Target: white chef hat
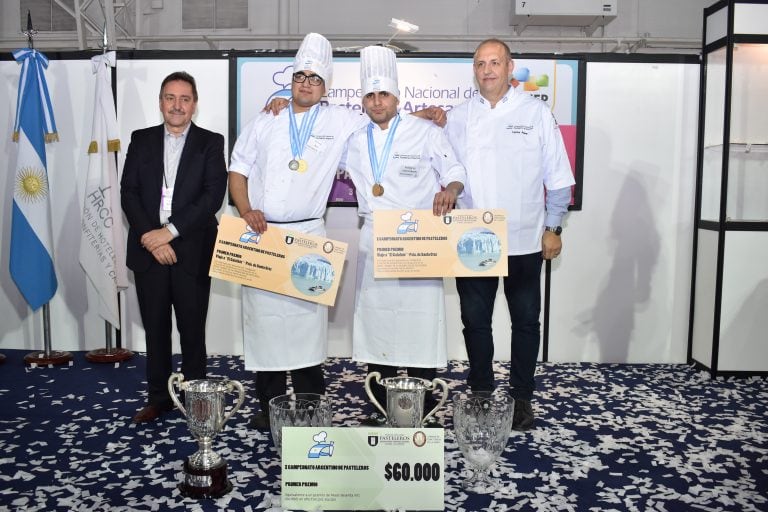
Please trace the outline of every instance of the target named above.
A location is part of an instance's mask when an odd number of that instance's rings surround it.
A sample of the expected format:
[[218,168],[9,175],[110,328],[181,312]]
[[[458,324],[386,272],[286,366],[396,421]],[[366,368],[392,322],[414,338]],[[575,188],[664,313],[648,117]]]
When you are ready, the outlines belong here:
[[301,71],[309,70],[320,76],[328,87],[332,79],[333,66],[332,63],[332,48],[330,42],[323,36],[317,33],[308,33],[303,40],[294,60],[293,69],[293,73]]
[[400,94],[398,86],[398,79],[395,53],[391,49],[381,46],[369,46],[361,50],[360,55],[360,78],[363,97],[372,92],[386,91],[394,95],[399,98]]

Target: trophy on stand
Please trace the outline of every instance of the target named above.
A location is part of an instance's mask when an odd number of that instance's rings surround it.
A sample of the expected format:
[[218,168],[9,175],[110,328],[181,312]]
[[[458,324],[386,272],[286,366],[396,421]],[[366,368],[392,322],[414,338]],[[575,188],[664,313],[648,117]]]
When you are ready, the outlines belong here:
[[[431,381],[413,377],[392,377],[381,379],[380,372],[372,372],[367,375],[364,385],[366,392],[373,404],[386,416],[388,427],[413,428],[420,427],[446,402],[448,395],[448,387],[446,382],[440,378],[436,378]],[[426,390],[433,390],[438,386],[442,387],[442,394],[440,402],[424,417],[424,402]],[[370,382],[374,379],[386,389],[386,411],[376,399],[371,391]]]
[[[169,379],[168,388],[171,398],[185,417],[192,434],[199,443],[199,450],[184,461],[184,481],[178,486],[182,496],[194,498],[215,498],[225,495],[233,488],[227,477],[227,462],[211,449],[212,440],[228,420],[243,404],[245,397],[244,389],[241,383],[234,380],[212,379],[201,379],[184,382],[184,376],[180,373],[173,373]],[[229,412],[225,414],[225,394],[235,390],[239,393],[237,401]],[[175,391],[174,385],[184,392],[186,407],[182,405]]]

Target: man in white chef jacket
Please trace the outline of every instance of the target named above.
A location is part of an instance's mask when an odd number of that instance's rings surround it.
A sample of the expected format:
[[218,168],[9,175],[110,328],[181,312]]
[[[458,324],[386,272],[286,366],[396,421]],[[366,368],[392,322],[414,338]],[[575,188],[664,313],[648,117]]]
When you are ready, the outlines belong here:
[[[450,212],[463,188],[466,175],[443,131],[431,122],[411,116],[398,114],[399,93],[395,53],[381,45],[363,48],[360,55],[361,86],[364,108],[371,121],[367,126],[355,132],[350,139],[347,154],[342,163],[355,184],[359,214],[364,220],[359,243],[353,334],[353,360],[367,363],[369,372],[376,371],[384,377],[396,376],[399,367],[406,367],[409,376],[432,380],[436,375],[436,369],[447,365],[446,330],[443,279],[376,279],[373,275],[373,210],[430,209],[436,216]],[[374,383],[373,393],[381,404],[387,403],[383,386]],[[385,419],[374,413],[362,422],[367,425],[382,425]],[[434,402],[432,398],[425,403],[425,413]]]
[[[562,250],[561,223],[571,199],[571,190],[574,180],[558,125],[546,103],[509,86],[513,64],[508,46],[500,40],[490,39],[481,43],[475,50],[473,68],[480,94],[449,111],[446,132],[462,164],[466,167],[468,179],[460,205],[475,208],[504,208],[508,221],[508,275],[502,279],[512,325],[509,394],[515,401],[513,429],[524,432],[534,426],[534,415],[531,404],[535,387],[534,376],[540,341],[540,276],[542,260],[556,258]],[[460,301],[464,337],[470,365],[468,384],[474,392],[488,392],[494,390],[492,318],[498,278],[474,277],[455,279]]]
[[[351,133],[366,123],[367,118],[344,107],[319,105],[332,78],[332,47],[321,34],[310,33],[304,39],[294,60],[291,103],[277,115],[260,112],[242,131],[235,144],[229,169],[229,191],[239,214],[254,231],[261,233],[268,229],[268,223],[319,236],[325,236],[324,216],[328,198],[344,147]],[[268,403],[271,398],[287,392],[287,371],[290,371],[294,392],[325,393],[325,385],[322,366],[327,354],[327,306],[249,287],[243,285],[242,293],[245,369],[256,372],[255,387],[261,410],[251,420],[251,427],[265,429],[269,427]]]

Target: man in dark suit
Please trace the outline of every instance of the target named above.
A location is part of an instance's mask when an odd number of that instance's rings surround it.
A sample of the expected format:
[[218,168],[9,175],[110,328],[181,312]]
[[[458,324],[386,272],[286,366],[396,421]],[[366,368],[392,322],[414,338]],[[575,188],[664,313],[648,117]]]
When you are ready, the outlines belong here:
[[127,246],[127,265],[134,273],[139,307],[146,335],[148,402],[132,419],[137,423],[154,420],[174,407],[167,390],[167,382],[172,372],[172,309],[175,313],[182,352],[182,372],[187,380],[206,378],[205,328],[210,289],[209,267],[217,232],[216,213],[222,204],[227,182],[223,136],[196,126],[192,121],[198,98],[194,77],[184,72],[174,72],[163,80],[159,98],[159,107],[164,119],[163,124],[133,132],[126,157],[121,184],[121,203],[130,227]]

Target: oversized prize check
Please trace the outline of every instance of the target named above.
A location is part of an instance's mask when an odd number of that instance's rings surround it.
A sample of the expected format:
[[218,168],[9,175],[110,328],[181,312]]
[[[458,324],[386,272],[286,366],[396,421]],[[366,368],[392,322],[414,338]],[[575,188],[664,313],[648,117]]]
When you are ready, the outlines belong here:
[[391,278],[503,276],[507,275],[507,231],[506,212],[502,209],[483,210],[479,209],[455,210],[444,216],[434,216],[431,210],[379,210],[373,212],[374,250],[374,277],[379,278]]
[[288,510],[444,510],[444,430],[431,428],[283,427],[281,465],[281,508]]
[[210,268],[209,276],[321,304],[332,306],[335,302],[347,249],[346,243],[328,239],[305,233],[282,229],[272,224],[261,234],[250,231],[243,219],[227,215],[222,215]]

